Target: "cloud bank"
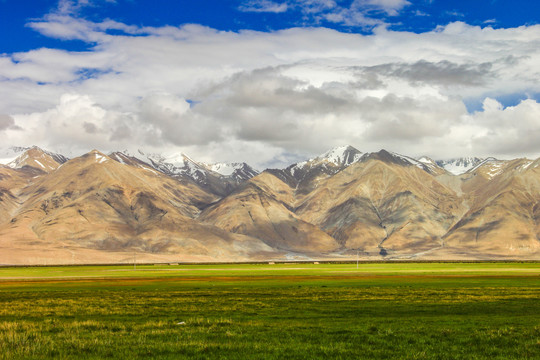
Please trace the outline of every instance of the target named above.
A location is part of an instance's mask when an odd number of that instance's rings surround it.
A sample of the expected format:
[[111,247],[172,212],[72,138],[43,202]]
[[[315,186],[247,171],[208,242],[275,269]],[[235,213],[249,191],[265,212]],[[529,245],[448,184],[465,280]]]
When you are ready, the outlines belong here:
[[[323,28],[298,28],[269,32],[244,31],[228,32],[192,24],[175,27],[140,27],[109,20],[94,22],[77,17],[69,7],[27,25],[43,35],[68,41],[77,40],[90,45],[88,50],[79,52],[44,48],[0,57],[0,142],[12,145],[37,145],[75,155],[96,148],[106,151],[138,147],[155,151],[183,151],[202,161],[244,160],[260,168],[284,165],[325,151],[332,146],[350,144],[366,152],[384,148],[413,156],[424,155],[441,158],[469,155],[507,157],[540,155],[540,105],[536,99],[540,91],[540,26],[494,29],[455,22],[421,34],[391,31],[378,26],[371,35],[351,34]],[[268,1],[247,1],[243,3],[244,11],[283,12],[295,5],[320,16],[341,16],[343,21],[354,12],[364,17],[371,11],[382,11],[391,16],[409,4],[402,0],[373,0],[355,1],[346,9],[330,0],[284,2]]]

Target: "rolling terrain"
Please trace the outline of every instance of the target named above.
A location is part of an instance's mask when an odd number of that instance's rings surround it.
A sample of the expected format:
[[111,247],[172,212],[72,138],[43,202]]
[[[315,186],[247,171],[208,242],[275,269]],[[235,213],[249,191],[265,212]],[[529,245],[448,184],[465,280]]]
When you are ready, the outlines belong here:
[[106,155],[96,150],[72,159],[37,148],[16,148],[15,158],[4,160],[0,168],[0,264],[103,263],[119,262],[232,261],[281,259],[341,259],[359,256],[368,259],[537,259],[540,255],[540,160],[455,159],[447,162],[435,161],[425,156],[417,159],[382,150],[374,153],[363,153],[350,146],[333,149],[317,157],[285,168],[258,172],[245,163],[207,164],[197,162],[184,155],[164,156],[116,152]]

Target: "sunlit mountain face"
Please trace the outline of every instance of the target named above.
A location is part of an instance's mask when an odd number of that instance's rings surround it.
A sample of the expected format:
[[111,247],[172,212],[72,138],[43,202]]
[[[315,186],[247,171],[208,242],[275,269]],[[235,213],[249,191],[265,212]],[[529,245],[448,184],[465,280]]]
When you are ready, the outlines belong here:
[[[384,150],[372,153],[363,153],[351,146],[342,146],[288,167],[255,172],[249,165],[240,163],[207,165],[183,155],[169,157],[157,154],[147,156],[141,150],[136,157],[123,152],[103,153],[97,150],[69,159],[65,156],[35,147],[8,150],[15,158],[5,158],[0,166],[0,263],[30,264],[49,263],[122,262],[137,253],[141,261],[187,260],[196,261],[228,261],[282,259],[343,259],[357,253],[366,259],[532,259],[539,255],[537,213],[540,190],[539,160],[516,159],[508,160],[484,159],[462,174],[454,174],[426,156],[417,159]],[[243,176],[235,177],[239,170]]]

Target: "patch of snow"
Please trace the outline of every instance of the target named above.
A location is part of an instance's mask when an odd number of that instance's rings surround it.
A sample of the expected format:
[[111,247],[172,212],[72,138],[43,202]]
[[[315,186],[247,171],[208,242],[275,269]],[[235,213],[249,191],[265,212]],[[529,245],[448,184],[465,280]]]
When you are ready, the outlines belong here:
[[24,155],[19,156],[9,163],[7,165],[12,168],[17,168],[28,159],[28,154],[24,154]]
[[134,158],[140,161],[147,163],[149,162],[149,155],[147,155],[142,151],[140,149],[133,153],[129,152],[127,149],[125,150],[118,152],[129,158]]
[[418,159],[417,160],[425,164],[432,164],[434,163],[433,160],[427,157],[423,156]]
[[347,166],[360,160],[363,154],[352,146],[346,145],[348,146],[342,146],[336,147],[317,157],[313,159],[310,159],[310,162],[315,161],[320,162],[325,161],[331,163],[335,165],[343,165]]
[[486,173],[490,180],[491,179],[498,175],[502,172],[504,164],[504,162],[497,162],[499,163],[495,163],[491,164],[489,169]]
[[323,168],[328,169],[328,164],[332,164],[339,167],[340,166],[346,167],[361,160],[365,154],[363,154],[352,146],[346,145],[348,146],[340,146],[332,149],[319,156],[310,159],[306,161],[299,162],[290,168],[290,173],[294,178],[296,172],[301,169],[304,169],[309,166],[310,167],[322,166]]
[[13,162],[17,157],[0,157],[0,164],[3,165],[9,166],[9,164]]
[[165,155],[157,154],[148,154],[147,158],[152,166],[156,169],[165,173],[173,175],[181,175],[188,176],[197,180],[206,177],[209,170],[204,165],[193,160],[183,153],[176,153],[174,154]]
[[520,166],[519,171],[524,171],[528,168],[529,168],[532,163],[533,165],[533,161],[528,160],[526,163]]
[[308,162],[309,161],[303,161],[298,163],[294,166],[291,168],[291,172],[292,176],[295,176],[295,173],[299,170],[304,168]]
[[207,165],[209,169],[215,172],[225,176],[229,176],[233,174],[236,170],[242,169],[244,165],[243,163],[217,163],[213,164],[209,164]]
[[9,147],[11,148],[4,149],[0,151],[0,164],[5,165],[14,168],[12,167],[16,167],[10,163],[13,163],[19,156],[30,148],[20,147]]
[[94,153],[94,154],[96,158],[96,160],[98,163],[102,163],[107,161],[108,159],[97,152]]
[[123,160],[122,156],[117,155],[119,154],[114,154],[115,157],[121,164],[126,165],[125,161]]
[[472,166],[464,166],[456,165],[455,163],[451,163],[451,164],[446,165],[445,164],[444,169],[451,173],[455,175],[459,175],[464,173],[468,171],[468,170],[472,168]]
[[38,165],[45,169],[46,168],[40,161],[36,160],[34,160]]
[[[29,156],[27,152],[30,150],[37,150],[33,154],[35,155],[34,159],[36,161],[35,157],[42,159],[48,160],[48,157],[50,157],[59,164],[66,162],[69,159],[60,154],[55,153],[43,150],[36,146],[31,147],[11,147],[8,149],[0,150],[0,164],[6,165],[12,168],[17,168],[22,167],[27,160],[29,160]],[[43,165],[43,163],[38,162],[39,166],[45,168],[49,168]],[[35,156],[36,152],[39,154]]]
[[460,175],[472,170],[472,169],[481,164],[485,160],[480,158],[474,157],[464,157],[460,158],[456,158],[447,160],[439,160],[435,162],[447,171],[455,175]]
[[157,172],[149,168],[142,166],[140,167],[143,169],[149,171],[155,174],[155,175],[159,175]]
[[390,154],[400,159],[418,167],[423,170],[424,168],[424,167],[423,163],[419,161],[409,157],[401,155],[396,153],[390,152]]
[[326,159],[329,162],[334,164],[337,165],[341,164],[345,162],[345,154],[349,147],[347,146],[339,146],[341,147],[336,147],[325,153],[318,158]]
[[498,160],[492,157],[490,157],[483,160],[479,163],[473,167],[466,171],[469,172],[473,172],[475,171],[482,166],[489,163],[495,162],[499,161]]

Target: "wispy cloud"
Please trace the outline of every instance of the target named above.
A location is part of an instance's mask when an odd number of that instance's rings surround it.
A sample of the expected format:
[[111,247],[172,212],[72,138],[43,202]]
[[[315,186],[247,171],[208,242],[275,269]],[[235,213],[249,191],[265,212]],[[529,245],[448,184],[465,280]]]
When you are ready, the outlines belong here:
[[415,16],[422,17],[426,17],[431,16],[431,15],[425,12],[418,10],[417,10],[414,12]]
[[456,10],[451,10],[453,11],[446,11],[445,14],[447,16],[457,18],[464,18],[465,16],[464,14]]
[[397,16],[402,9],[411,4],[406,0],[354,0],[349,5],[345,6],[340,3],[333,0],[287,0],[278,2],[267,0],[247,0],[238,9],[245,12],[266,12],[279,13],[289,11],[297,11],[302,15],[301,20],[304,23],[318,24],[324,21],[341,24],[352,27],[372,27],[384,24],[384,20],[380,19],[380,15],[391,16]]
[[383,11],[392,16],[397,16],[402,9],[407,6],[412,4],[406,0],[355,0],[352,6],[353,8],[379,11]]
[[55,13],[65,15],[73,15],[79,13],[83,8],[98,6],[103,3],[116,3],[118,0],[59,0]]
[[288,6],[286,2],[279,3],[269,0],[248,0],[238,7],[239,10],[245,12],[259,12],[280,13],[288,11]]
[[333,10],[337,8],[341,8],[335,1],[331,0],[293,0],[292,3],[296,6],[301,9],[302,12],[315,14]]

